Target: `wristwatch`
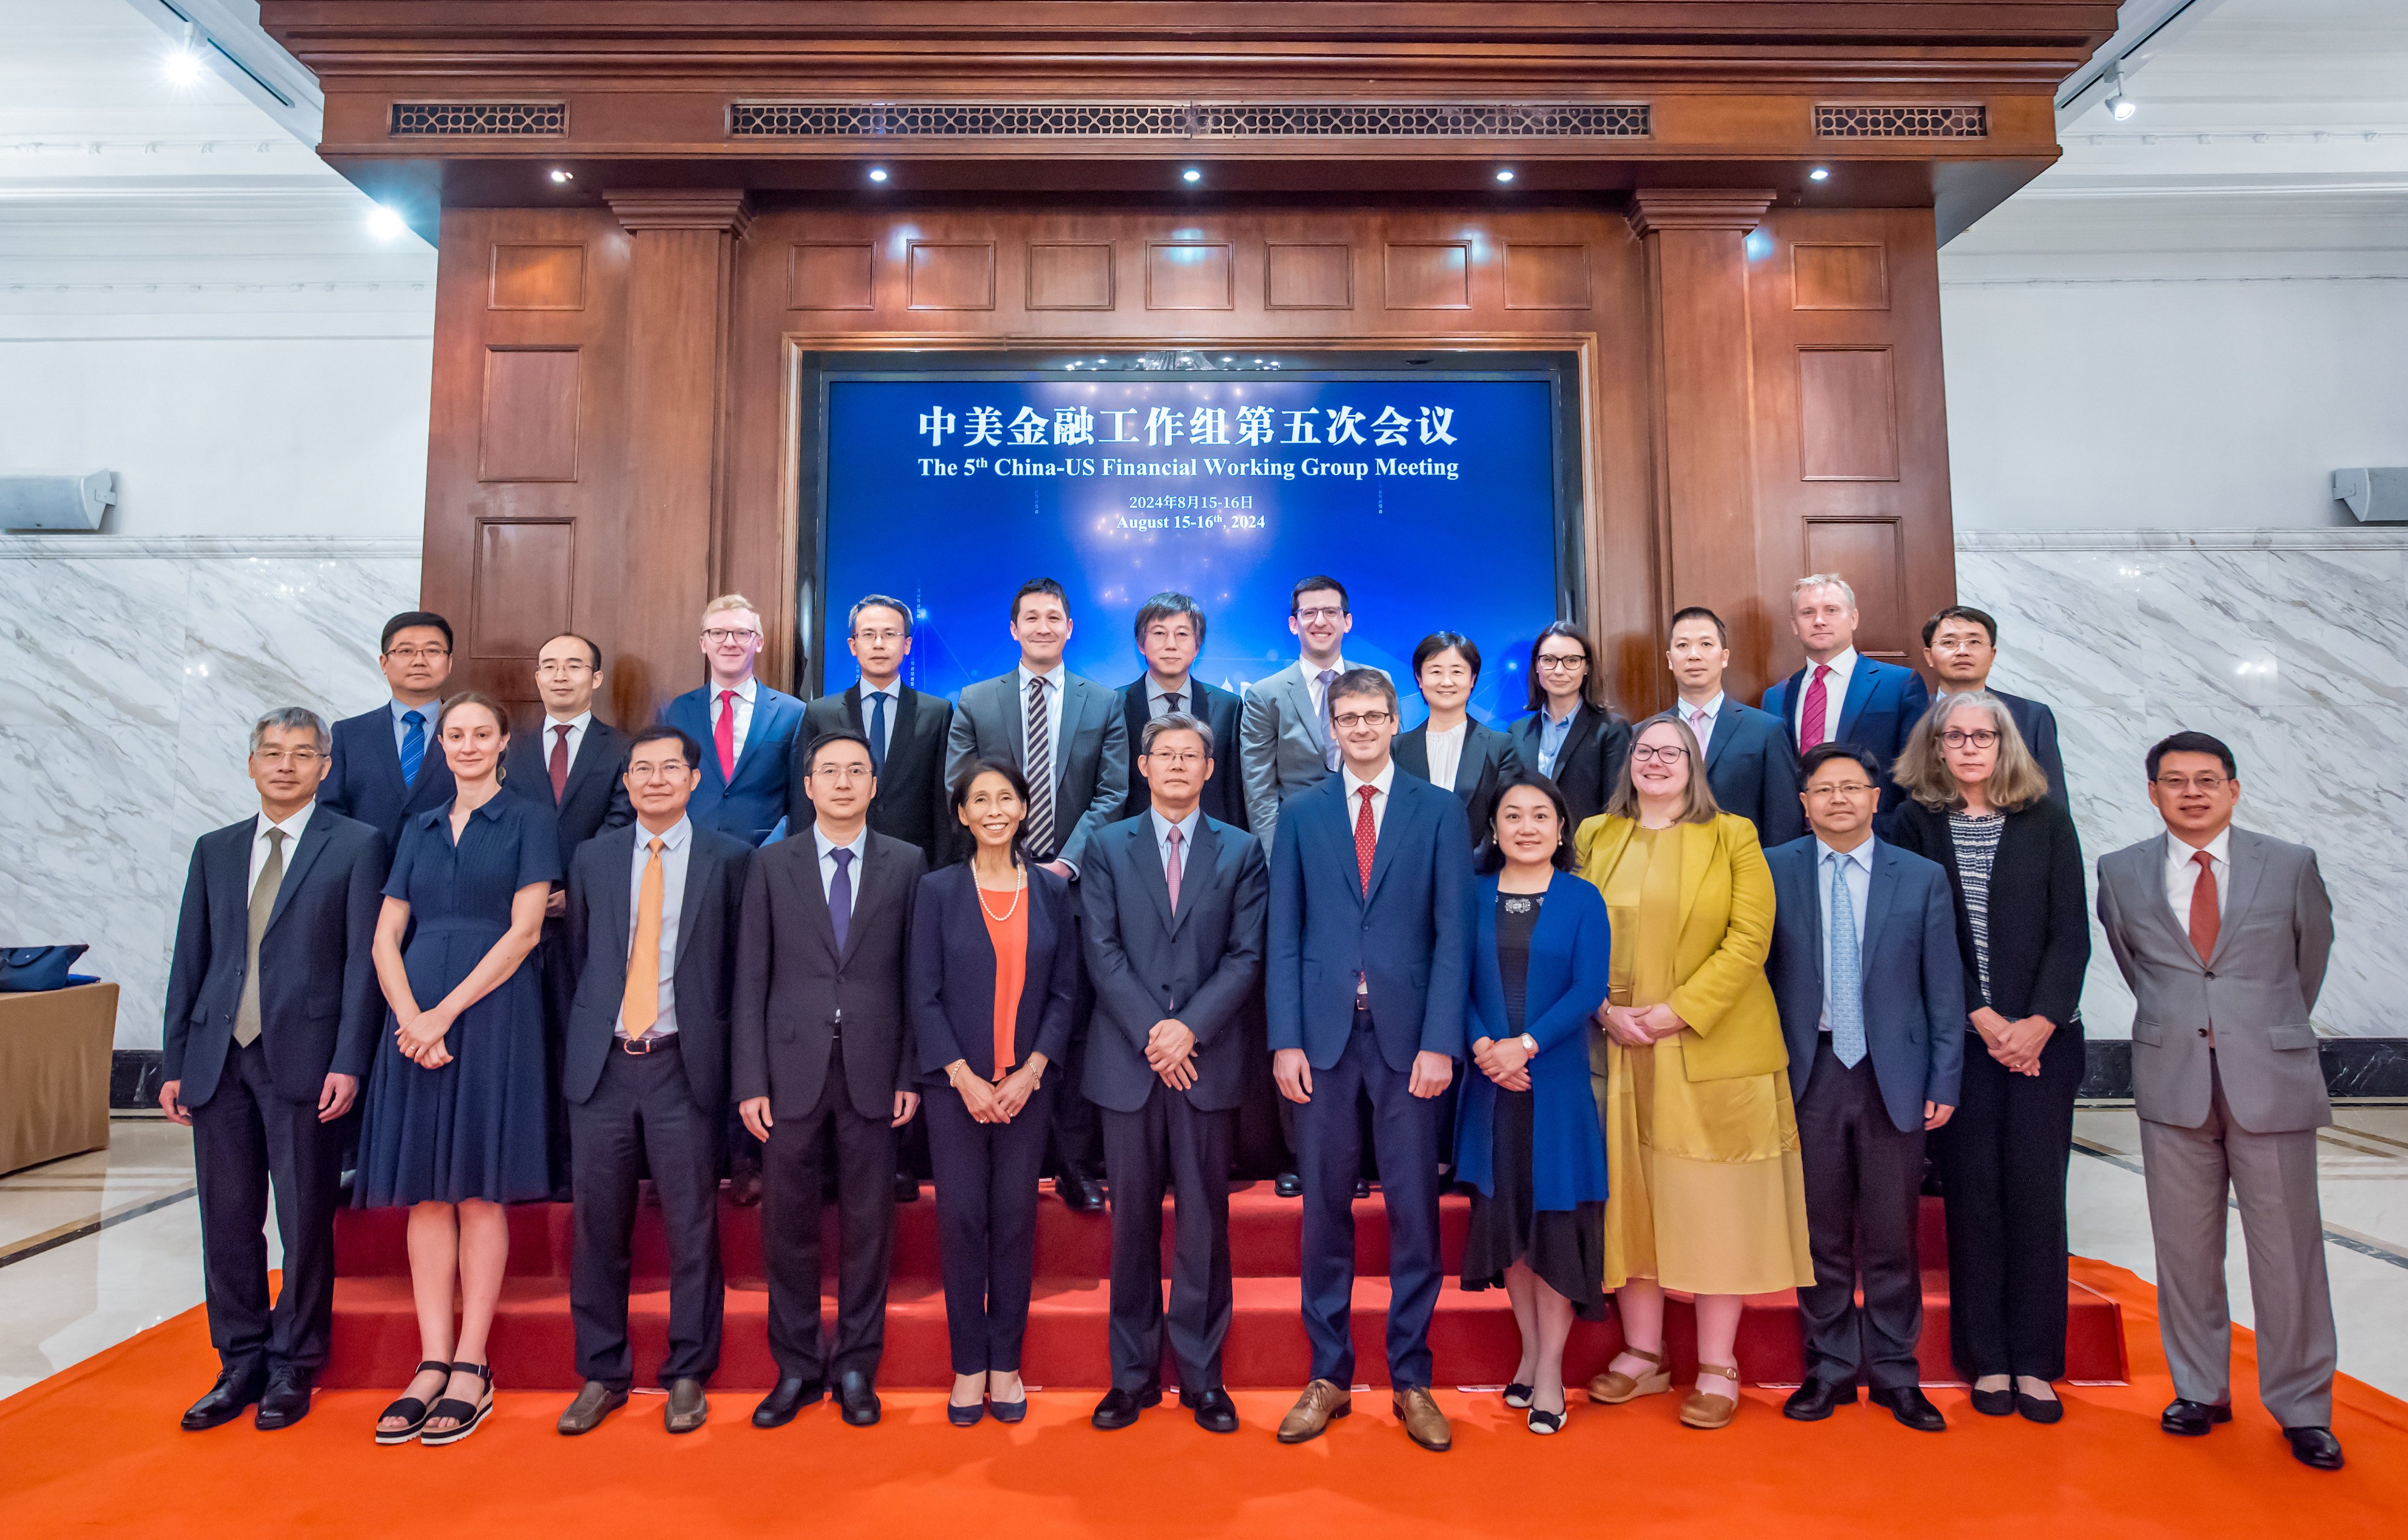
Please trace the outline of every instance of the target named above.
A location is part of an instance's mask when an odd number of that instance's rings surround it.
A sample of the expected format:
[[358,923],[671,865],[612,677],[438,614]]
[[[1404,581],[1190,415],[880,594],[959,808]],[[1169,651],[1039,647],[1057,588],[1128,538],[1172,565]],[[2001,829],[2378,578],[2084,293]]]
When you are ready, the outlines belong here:
[[1535,1038],[1531,1034],[1526,1032],[1520,1035],[1519,1041],[1529,1055],[1534,1056],[1540,1051],[1540,1046]]

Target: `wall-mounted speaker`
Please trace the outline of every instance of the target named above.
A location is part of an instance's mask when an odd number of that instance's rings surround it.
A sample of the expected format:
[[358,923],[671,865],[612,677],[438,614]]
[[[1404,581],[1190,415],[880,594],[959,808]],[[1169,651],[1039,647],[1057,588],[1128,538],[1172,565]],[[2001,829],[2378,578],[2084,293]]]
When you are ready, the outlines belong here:
[[114,471],[101,470],[83,475],[37,475],[0,476],[0,530],[97,531],[107,509],[117,501]]
[[2408,520],[2408,467],[2338,468],[2331,473],[2331,496],[2347,505],[2354,516],[2362,522]]

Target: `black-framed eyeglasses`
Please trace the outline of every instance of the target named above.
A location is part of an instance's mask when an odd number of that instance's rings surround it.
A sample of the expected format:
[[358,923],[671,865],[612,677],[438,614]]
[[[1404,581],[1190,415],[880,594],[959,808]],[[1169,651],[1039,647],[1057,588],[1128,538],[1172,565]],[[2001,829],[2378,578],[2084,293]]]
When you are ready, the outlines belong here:
[[2000,740],[2000,734],[1993,729],[1958,730],[1949,728],[1939,734],[1940,741],[1946,748],[1958,749],[1970,746],[1982,749],[1993,748]]

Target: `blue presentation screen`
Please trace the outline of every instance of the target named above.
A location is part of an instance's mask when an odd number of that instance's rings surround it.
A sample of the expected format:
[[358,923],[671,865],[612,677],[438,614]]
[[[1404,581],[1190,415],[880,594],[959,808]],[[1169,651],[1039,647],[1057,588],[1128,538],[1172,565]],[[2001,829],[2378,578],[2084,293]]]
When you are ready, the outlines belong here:
[[1417,640],[1441,628],[1469,635],[1484,655],[1473,714],[1501,723],[1524,709],[1527,650],[1538,630],[1556,618],[1554,390],[1547,377],[1285,378],[1272,379],[832,378],[826,381],[823,687],[841,691],[855,676],[844,641],[851,601],[875,591],[914,606],[914,639],[906,682],[956,700],[964,685],[1010,670],[1019,655],[1008,630],[1010,595],[1023,578],[1049,575],[1067,589],[1074,629],[1067,658],[1071,671],[1118,688],[1142,670],[1131,628],[1137,607],[1160,590],[1185,591],[1206,607],[1210,626],[1197,675],[1234,691],[1295,661],[1298,647],[1287,625],[1289,589],[1300,576],[1328,572],[1349,586],[1355,623],[1344,657],[1388,669],[1406,697],[1406,725],[1421,719],[1408,664]]

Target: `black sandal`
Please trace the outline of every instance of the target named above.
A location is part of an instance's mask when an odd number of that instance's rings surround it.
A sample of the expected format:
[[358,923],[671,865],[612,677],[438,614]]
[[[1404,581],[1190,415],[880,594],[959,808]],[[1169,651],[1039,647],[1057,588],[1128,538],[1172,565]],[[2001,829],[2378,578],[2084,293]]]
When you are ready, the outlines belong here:
[[[425,1423],[433,1414],[425,1401],[416,1397],[405,1396],[394,1401],[380,1414],[374,1440],[379,1446],[395,1446],[418,1440]],[[423,1361],[414,1368],[412,1376],[428,1372],[439,1372],[449,1376],[452,1365],[443,1361]],[[380,1426],[385,1419],[396,1417],[409,1419],[407,1428],[387,1430]]]
[[490,1413],[494,1404],[491,1365],[460,1361],[450,1365],[452,1374],[471,1373],[484,1382],[480,1401],[473,1404],[448,1397],[437,1402],[428,1414],[427,1420],[439,1417],[453,1419],[456,1425],[447,1430],[421,1433],[420,1442],[425,1447],[438,1447],[460,1441],[469,1435]]

